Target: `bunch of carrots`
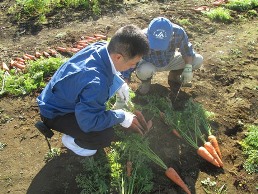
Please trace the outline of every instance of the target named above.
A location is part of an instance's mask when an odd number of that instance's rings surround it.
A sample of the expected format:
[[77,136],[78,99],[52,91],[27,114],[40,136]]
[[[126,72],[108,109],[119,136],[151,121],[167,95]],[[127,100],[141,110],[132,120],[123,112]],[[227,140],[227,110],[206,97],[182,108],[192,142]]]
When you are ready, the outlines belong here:
[[[133,141],[133,143],[135,151],[139,152],[139,153],[143,154],[153,162],[165,170],[165,175],[173,182],[182,188],[187,194],[191,194],[190,189],[189,191],[188,187],[181,178],[174,168],[170,167],[167,166],[162,160],[149,146],[147,141],[143,141],[145,140],[143,138],[142,141],[137,140]],[[131,168],[130,163],[128,167],[130,171]]]
[[[184,111],[182,112],[177,112],[170,108],[165,110],[165,112],[160,112],[160,116],[165,123],[172,128],[173,134],[180,138],[182,138],[192,147],[197,150],[197,154],[204,159],[214,165],[218,167],[223,167],[222,157],[218,142],[215,136],[211,133],[211,129],[206,115],[200,104],[196,103],[191,100],[189,100]],[[202,132],[201,129],[205,129],[205,132]],[[205,138],[206,133],[207,135],[207,142]],[[202,143],[200,146],[200,140]]]
[[57,52],[62,53],[75,53],[79,51],[87,46],[92,43],[98,41],[103,40],[107,40],[107,36],[99,34],[94,34],[94,37],[89,36],[81,37],[82,40],[78,41],[74,46],[74,47],[69,48],[61,47],[57,47],[56,49],[48,48],[48,50],[41,53],[37,51],[36,51],[34,55],[29,54],[25,54],[21,57],[17,57],[13,60],[12,58],[8,66],[5,62],[2,62],[1,67],[2,70],[8,72],[9,72],[11,68],[14,68],[18,70],[18,71],[22,71],[25,69],[26,65],[27,62],[31,60],[36,60],[37,58],[44,57],[49,58],[50,56],[55,57],[57,56]]

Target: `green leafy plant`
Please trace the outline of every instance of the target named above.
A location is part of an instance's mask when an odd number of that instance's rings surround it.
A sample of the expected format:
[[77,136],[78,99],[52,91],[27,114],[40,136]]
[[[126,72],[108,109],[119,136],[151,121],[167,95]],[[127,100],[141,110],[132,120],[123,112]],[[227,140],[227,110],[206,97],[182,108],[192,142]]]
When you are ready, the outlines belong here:
[[61,152],[60,148],[51,148],[53,149],[49,150],[50,151],[46,153],[44,158],[46,162],[47,162],[55,158],[56,157],[60,156]]
[[256,0],[229,0],[229,1],[226,5],[225,3],[225,7],[232,10],[241,11],[245,11],[253,9],[257,7],[258,5],[258,1]]
[[[76,177],[76,181],[79,187],[83,189],[81,193],[111,193],[132,194],[136,193],[139,194],[144,193],[148,193],[153,189],[153,184],[151,180],[153,176],[151,169],[146,164],[146,157],[145,157],[132,149],[133,144],[132,144],[131,140],[137,138],[136,134],[126,135],[121,132],[117,134],[122,141],[112,142],[111,146],[105,149],[105,154],[102,155],[95,159],[93,158],[88,158],[83,161],[83,171]],[[132,163],[132,171],[130,176],[128,176],[126,165],[128,160]]]
[[247,158],[245,162],[244,161],[244,166],[245,170],[249,173],[257,173],[258,171],[258,126],[253,125],[249,125],[248,127],[247,125],[248,131],[245,138],[240,143],[243,149],[243,153],[245,154]]
[[109,163],[104,163],[105,159],[101,160],[101,158],[98,159],[100,160],[96,160],[92,157],[88,157],[83,160],[82,159],[83,168],[81,173],[76,176],[76,182],[79,188],[82,188],[81,194],[89,194],[87,193],[96,194],[100,194],[111,193],[109,192],[110,184],[109,182],[110,178],[110,172]]
[[206,11],[202,13],[207,16],[210,19],[214,21],[224,22],[227,23],[225,22],[229,22],[233,19],[232,18],[230,14],[230,10],[228,9],[226,9],[222,7],[217,7],[219,8],[211,9],[210,11]]
[[47,59],[43,58],[28,63],[24,72],[18,72],[14,69],[11,69],[9,73],[7,75],[5,71],[0,71],[0,89],[1,87],[0,95],[7,94],[16,96],[29,94],[31,92],[37,89],[42,88],[46,85],[47,81],[45,78],[52,76],[59,66],[67,60],[62,58],[56,58],[52,57]]
[[203,191],[204,189],[205,193],[210,194],[212,193],[217,194],[227,194],[227,189],[225,184],[224,184],[220,187],[219,188],[216,182],[217,181],[212,181],[209,177],[207,178],[206,179],[201,181],[202,187],[203,185]]
[[191,25],[191,21],[190,23],[189,19],[181,19],[177,21],[179,22],[178,23],[183,26],[190,26]]
[[0,151],[4,149],[7,145],[8,144],[0,142]]

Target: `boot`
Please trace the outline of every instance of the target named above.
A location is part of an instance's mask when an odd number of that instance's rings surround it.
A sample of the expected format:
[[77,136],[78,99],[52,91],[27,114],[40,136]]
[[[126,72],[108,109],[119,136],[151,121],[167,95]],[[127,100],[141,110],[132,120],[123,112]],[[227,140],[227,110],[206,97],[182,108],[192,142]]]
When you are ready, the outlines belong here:
[[39,121],[35,124],[35,126],[45,137],[50,138],[54,135],[54,134],[51,129],[46,126],[43,122]]

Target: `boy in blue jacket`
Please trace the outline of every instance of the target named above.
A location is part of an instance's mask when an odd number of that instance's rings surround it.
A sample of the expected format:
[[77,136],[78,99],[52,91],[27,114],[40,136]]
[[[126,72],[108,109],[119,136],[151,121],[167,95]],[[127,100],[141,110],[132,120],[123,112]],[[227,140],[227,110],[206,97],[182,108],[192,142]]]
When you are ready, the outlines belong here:
[[117,92],[127,103],[129,99],[129,87],[120,76],[119,72],[127,70],[134,67],[142,58],[142,56],[147,54],[149,50],[149,46],[147,38],[139,28],[133,25],[128,25],[118,30],[111,39],[109,43],[105,42],[98,42],[88,46],[77,53],[57,70],[50,81],[44,89],[37,99],[42,121],[49,128],[63,133],[62,141],[65,146],[76,154],[82,156],[90,156],[95,154],[99,148],[109,146],[113,138],[114,132],[113,126],[119,124],[136,132],[143,134],[145,129],[142,126],[135,115],[122,109],[114,110],[106,110],[106,102]]

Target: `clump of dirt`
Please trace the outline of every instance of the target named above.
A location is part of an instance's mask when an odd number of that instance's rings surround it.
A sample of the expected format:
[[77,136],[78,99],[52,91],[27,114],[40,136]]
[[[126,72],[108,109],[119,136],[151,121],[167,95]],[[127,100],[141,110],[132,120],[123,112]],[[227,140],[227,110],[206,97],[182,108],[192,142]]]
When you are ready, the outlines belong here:
[[[98,17],[89,17],[80,11],[71,10],[69,17],[57,12],[50,16],[49,24],[31,27],[25,24],[13,24],[10,19],[10,15],[6,15],[6,10],[14,1],[0,1],[1,14],[0,21],[0,60],[8,63],[12,58],[19,57],[26,53],[32,54],[36,51],[43,51],[49,47],[54,48],[58,46],[71,46],[83,36],[100,33],[110,37],[119,27],[130,23],[135,24],[142,28],[146,27],[151,19],[157,16],[165,16],[177,24],[182,19],[188,19],[190,24],[184,26],[196,51],[204,56],[204,62],[203,67],[195,72],[192,87],[188,88],[175,88],[167,83],[168,72],[158,73],[153,77],[150,93],[169,97],[173,105],[180,109],[189,98],[201,103],[208,111],[215,113],[215,117],[212,124],[213,130],[219,141],[223,156],[224,168],[217,168],[212,166],[198,157],[194,150],[179,139],[169,133],[166,127],[158,118],[153,121],[154,126],[150,134],[152,148],[167,164],[175,168],[183,178],[192,192],[200,194],[204,193],[202,182],[208,177],[217,182],[217,189],[225,184],[228,193],[257,193],[256,186],[257,174],[247,174],[243,167],[244,158],[239,143],[245,136],[245,124],[258,124],[257,116],[258,112],[258,94],[257,89],[258,83],[257,54],[257,19],[251,19],[247,22],[238,20],[229,24],[215,23],[210,21],[201,14],[192,10],[195,6],[206,5],[211,6],[211,1],[183,1],[179,0],[171,1],[144,1],[140,3],[133,1],[114,12]],[[1,172],[0,186],[3,193],[79,193],[80,189],[76,185],[74,177],[80,172],[82,158],[74,155],[64,148],[60,140],[61,134],[56,133],[50,141],[51,147],[62,147],[62,153],[60,157],[45,163],[44,158],[49,148],[42,135],[35,129],[34,125],[39,119],[39,112],[36,102],[38,91],[28,96],[18,97],[5,96],[0,99],[0,128],[1,138],[0,142],[6,145],[0,152]],[[156,172],[155,185],[152,193],[182,193],[180,188],[166,179],[161,169],[154,165],[152,169]],[[132,79],[131,89],[136,90],[139,82],[136,78]],[[151,116],[144,113],[148,120]]]

